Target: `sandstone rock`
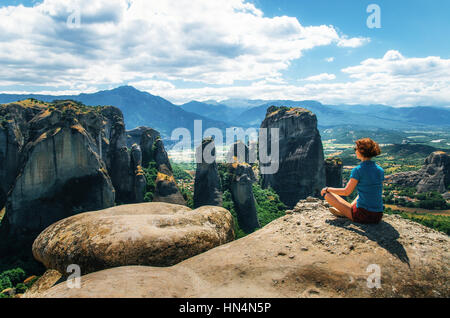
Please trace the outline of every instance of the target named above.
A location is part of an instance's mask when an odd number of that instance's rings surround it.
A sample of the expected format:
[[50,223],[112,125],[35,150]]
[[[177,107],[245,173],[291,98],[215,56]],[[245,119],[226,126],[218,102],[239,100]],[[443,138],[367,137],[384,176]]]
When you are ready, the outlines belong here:
[[186,205],[186,201],[184,199],[177,186],[175,179],[171,173],[169,175],[159,172],[158,171],[157,177],[155,182],[156,186],[154,195],[153,202],[160,202],[174,204],[182,205]]
[[407,187],[416,187],[418,193],[421,193],[433,191],[437,191],[441,193],[445,193],[450,185],[450,156],[444,152],[434,152],[425,160],[424,165],[419,171],[405,172],[395,174],[385,177],[388,183],[400,185]]
[[[115,204],[143,202],[146,181],[142,167],[144,158],[141,145],[147,146],[145,155],[155,155],[151,152],[159,133],[150,128],[142,127],[136,130],[139,135],[139,145],[131,150],[127,148],[127,141],[122,111],[112,106],[96,107],[87,107],[77,102],[64,100],[46,103],[30,99],[0,106],[0,159],[4,164],[0,165],[0,212],[6,204],[6,212],[0,228],[1,240],[12,240],[17,243],[31,244],[38,233],[53,222],[77,213],[106,208]],[[168,159],[161,141],[157,148],[156,157]],[[172,202],[184,203],[182,196],[178,193]],[[163,185],[159,189],[173,188],[177,191],[176,184]]]
[[6,203],[7,195],[11,189],[19,172],[22,159],[22,153],[29,135],[29,118],[34,116],[42,110],[40,107],[21,107],[20,105],[12,104],[0,105],[0,162],[2,163],[0,166],[0,210],[4,207]]
[[[261,128],[271,129],[276,128],[280,129],[279,152],[279,169],[277,173],[273,174],[265,174],[261,173],[263,187],[266,188],[270,186],[279,194],[281,201],[291,208],[300,200],[305,198],[311,195],[316,196],[320,196],[320,191],[324,187],[326,182],[323,147],[320,134],[317,128],[317,119],[315,115],[306,109],[300,108],[277,107],[273,106],[268,109],[266,117],[261,126]],[[267,144],[271,146],[271,136],[269,132]],[[267,166],[261,163],[261,167]],[[260,140],[260,147],[262,143]]]
[[[151,162],[154,162],[158,171],[158,175],[155,181],[156,188],[153,197],[153,202],[162,202],[182,205],[186,205],[186,201],[181,193],[173,176],[173,170],[170,161],[159,132],[153,129],[146,127],[140,127],[128,132],[127,131],[128,143],[135,142],[135,145],[140,147],[141,153],[141,162],[140,166],[143,168],[147,168]],[[135,193],[139,193],[143,183],[138,177],[143,177],[143,174],[136,174],[135,179]],[[139,203],[143,201],[135,201]]]
[[[213,249],[184,261],[170,268],[143,267],[135,266],[113,268],[82,276],[82,289],[68,289],[66,284],[60,284],[40,294],[39,297],[184,297],[267,298],[340,297],[344,298],[375,297],[442,297],[447,299],[450,295],[449,252],[450,240],[448,236],[398,216],[386,215],[379,225],[363,225],[353,224],[349,220],[336,218],[319,202],[305,202],[299,204],[294,214],[280,218],[258,231],[244,238]],[[373,263],[381,268],[381,288],[368,288],[368,280],[374,272],[367,271]],[[292,258],[277,255],[281,248],[287,255],[296,256]],[[316,208],[310,210],[305,208],[316,203]]]
[[142,163],[143,167],[147,168],[150,162],[155,160],[155,156],[153,148],[157,139],[160,138],[160,134],[156,130],[149,128],[145,127],[141,127],[140,129],[142,133],[141,136],[140,145],[142,152]]
[[237,162],[231,165],[231,175],[232,173],[231,190],[232,198],[238,221],[240,227],[245,233],[250,233],[260,227],[258,220],[254,195],[252,185],[255,181],[252,168],[249,164]]
[[[197,165],[194,188],[194,207],[208,206],[222,206],[222,196],[220,178],[218,172],[217,164],[215,160],[216,154],[214,140],[210,137],[203,140],[201,145],[196,149],[196,159]],[[212,162],[207,158],[203,157],[206,152],[212,161]]]
[[57,128],[49,133],[45,133],[30,145],[31,149],[27,161],[12,190],[7,202],[6,215],[9,227],[9,234],[18,237],[25,235],[35,235],[51,224],[63,218],[88,210],[95,210],[113,206],[115,198],[115,191],[106,172],[106,167],[92,147],[92,142],[89,136],[81,126],[73,126],[69,128]]
[[218,207],[205,207],[195,210],[182,206],[163,203],[146,203],[142,204],[120,206],[101,211],[80,214],[60,221],[49,227],[40,234],[33,244],[33,255],[49,269],[56,269],[62,273],[66,273],[67,265],[76,264],[80,266],[82,273],[88,273],[108,268],[129,265],[170,266],[222,244],[229,242],[234,239],[232,215],[226,210]]
[[326,182],[326,186],[331,187],[339,188],[343,187],[343,177],[342,179],[343,164],[342,160],[339,158],[334,157],[332,158],[327,158],[325,161]]
[[184,198],[179,190],[175,179],[173,175],[173,171],[169,160],[167,152],[166,152],[162,141],[159,137],[154,144],[154,158],[158,171],[156,182],[155,180],[156,187],[153,200],[155,202],[162,202],[182,205],[186,205]]
[[238,162],[249,163],[255,163],[256,161],[256,153],[255,149],[251,149],[241,141],[239,139],[239,141],[231,145],[230,148],[229,152],[227,153],[226,160],[227,163],[233,163],[236,159]]
[[146,187],[147,181],[145,177],[144,172],[142,168],[142,153],[141,149],[138,145],[134,144],[131,150],[131,164],[134,169],[134,183],[135,181],[134,188],[135,202],[139,203],[144,202],[144,198]]
[[61,279],[62,275],[62,274],[55,270],[50,269],[45,272],[25,293],[21,298],[28,298],[39,297],[39,294],[47,290],[52,287]]
[[148,146],[150,146],[150,150],[156,137],[160,136],[160,133],[157,131],[148,127],[146,127],[142,126],[128,131],[126,131],[127,145],[128,148],[131,148],[133,144],[136,144],[141,145],[142,143],[142,138],[144,134],[146,134],[145,138],[149,138],[144,140],[148,141],[147,147]]

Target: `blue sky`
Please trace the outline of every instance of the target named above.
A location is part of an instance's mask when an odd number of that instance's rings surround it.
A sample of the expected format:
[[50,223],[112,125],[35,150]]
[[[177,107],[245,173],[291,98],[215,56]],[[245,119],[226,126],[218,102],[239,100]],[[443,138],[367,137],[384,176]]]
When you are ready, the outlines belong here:
[[[396,106],[425,105],[450,106],[450,43],[448,36],[450,29],[450,1],[386,0],[359,1],[309,0],[232,0],[226,1],[188,0],[53,0],[31,1],[7,0],[0,3],[0,92],[36,92],[56,94],[90,92],[129,84],[179,104],[191,100],[225,99],[230,98],[315,100],[331,104],[386,104]],[[369,14],[365,9],[371,4],[377,4],[381,11],[381,28],[369,29],[366,23]],[[67,22],[70,15],[75,18]],[[76,25],[78,15],[81,21]]]

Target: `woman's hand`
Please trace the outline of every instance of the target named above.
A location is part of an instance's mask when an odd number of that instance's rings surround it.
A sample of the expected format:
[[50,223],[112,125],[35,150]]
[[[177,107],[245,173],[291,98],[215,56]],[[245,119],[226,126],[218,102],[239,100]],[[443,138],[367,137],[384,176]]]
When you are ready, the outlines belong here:
[[327,187],[323,189],[322,188],[321,195],[323,198],[326,194],[327,192],[328,194],[328,187]]

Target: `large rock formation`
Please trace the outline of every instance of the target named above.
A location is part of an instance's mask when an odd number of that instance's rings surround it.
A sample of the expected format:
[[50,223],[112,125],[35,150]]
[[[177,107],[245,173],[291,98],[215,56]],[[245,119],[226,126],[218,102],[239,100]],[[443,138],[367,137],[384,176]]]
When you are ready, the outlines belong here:
[[78,213],[84,210],[96,210],[113,206],[115,198],[113,186],[106,171],[106,167],[97,154],[91,147],[92,143],[86,131],[80,126],[75,126],[68,128],[58,128],[42,135],[30,145],[30,151],[25,165],[17,179],[14,187],[9,195],[6,210],[6,217],[10,229],[9,234],[15,236],[25,235],[29,233],[37,233],[51,224],[61,219]]
[[87,107],[74,101],[56,101],[52,103],[45,103],[30,99],[23,101],[0,106],[1,123],[0,130],[0,158],[5,164],[0,167],[0,209],[6,202],[6,213],[1,225],[0,231],[2,235],[14,237],[15,241],[27,241],[36,237],[44,228],[57,221],[80,212],[108,208],[117,203],[142,202],[145,178],[139,165],[139,148],[134,149],[133,160],[126,145],[125,128],[121,111],[114,107]]
[[[194,207],[197,208],[203,206],[222,206],[222,199],[221,184],[216,161],[216,152],[213,138],[210,137],[203,140],[201,145],[196,149],[196,159],[197,165],[194,188]],[[207,153],[209,158],[205,158],[204,153]]]
[[343,185],[342,170],[343,172],[343,163],[341,159],[336,157],[332,157],[334,158],[328,158],[325,160],[326,182],[326,186],[330,187],[341,188]]
[[[448,298],[450,294],[450,238],[446,235],[395,215],[386,215],[379,225],[361,225],[333,216],[321,201],[310,200],[298,203],[293,214],[276,220],[260,230],[244,238],[213,249],[168,268],[144,267],[119,267],[89,274],[81,278],[82,284],[80,289],[69,289],[65,282],[39,293],[37,297],[181,297],[271,298],[336,297],[439,297]],[[377,282],[377,269],[380,275]]]
[[439,151],[433,153],[425,160],[424,165],[419,171],[404,172],[386,176],[386,182],[388,183],[395,184],[407,187],[416,187],[418,193],[421,193],[433,191],[437,191],[441,193],[447,192],[450,186],[450,156],[444,152]]
[[182,205],[186,205],[186,202],[178,187],[175,179],[173,176],[173,170],[170,161],[159,132],[153,129],[145,127],[140,127],[127,132],[127,136],[128,144],[134,143],[134,146],[137,147],[136,141],[139,143],[141,152],[141,167],[148,168],[152,163],[155,164],[158,173],[155,182],[155,192],[153,195],[153,202],[162,202]]
[[193,211],[187,207],[162,203],[144,203],[140,204],[121,206],[99,211],[80,214],[60,221],[54,224],[41,233],[33,244],[33,255],[49,269],[55,269],[66,275],[67,265],[77,264],[84,274],[109,268],[128,265],[171,266],[215,247],[232,241],[234,237],[232,216],[227,210],[217,207],[204,207]]
[[230,146],[230,150],[228,152],[226,156],[226,162],[228,163],[232,163],[236,161],[246,163],[251,163],[251,164],[255,163],[257,158],[255,149],[251,149],[245,144],[241,141],[240,140]]
[[[269,156],[271,153],[271,138],[270,129],[274,128],[279,130],[279,168],[277,172],[273,174],[263,174],[261,169],[262,185],[266,188],[270,186],[279,194],[281,201],[291,208],[300,200],[310,196],[320,196],[320,191],[324,187],[326,182],[323,147],[320,134],[317,128],[317,119],[315,115],[306,109],[300,108],[277,107],[273,106],[268,109],[266,117],[260,128],[268,128],[268,136]],[[263,142],[260,139],[259,143],[260,148]],[[260,163],[261,168],[267,165]],[[261,157],[261,148],[259,153]],[[278,158],[272,158],[273,161]]]
[[260,227],[257,216],[256,205],[252,185],[256,180],[251,166],[246,163],[235,162],[234,164],[230,164],[230,172],[232,176],[231,185],[231,194],[239,225],[242,230],[247,233],[251,233]]
[[186,201],[179,190],[175,179],[173,175],[173,171],[170,163],[168,155],[165,149],[161,138],[159,138],[155,141],[154,148],[154,158],[158,171],[156,182],[155,180],[156,187],[153,200],[155,202],[162,202],[182,205],[186,205]]
[[0,105],[0,162],[2,163],[0,166],[0,209],[4,207],[6,203],[7,196],[13,185],[19,172],[25,146],[29,138],[30,120],[37,114],[43,110],[46,106],[31,102],[24,107],[19,104],[14,104]]

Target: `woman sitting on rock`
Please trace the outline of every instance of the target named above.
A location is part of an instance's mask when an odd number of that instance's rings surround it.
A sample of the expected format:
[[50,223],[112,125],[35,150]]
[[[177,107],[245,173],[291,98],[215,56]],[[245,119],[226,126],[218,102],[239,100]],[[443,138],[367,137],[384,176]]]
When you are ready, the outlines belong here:
[[[357,223],[368,224],[376,224],[380,222],[383,216],[384,209],[382,195],[384,176],[384,170],[371,159],[381,154],[380,146],[370,138],[357,140],[355,150],[357,158],[362,161],[359,166],[355,167],[351,173],[350,180],[344,189],[338,188],[324,188],[321,194],[331,206],[330,211],[335,215],[341,217],[346,217]],[[353,193],[356,187],[359,195],[352,204],[348,203],[342,196],[348,196]]]

